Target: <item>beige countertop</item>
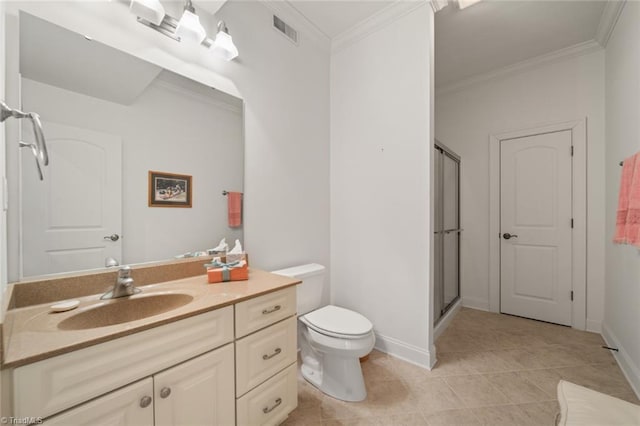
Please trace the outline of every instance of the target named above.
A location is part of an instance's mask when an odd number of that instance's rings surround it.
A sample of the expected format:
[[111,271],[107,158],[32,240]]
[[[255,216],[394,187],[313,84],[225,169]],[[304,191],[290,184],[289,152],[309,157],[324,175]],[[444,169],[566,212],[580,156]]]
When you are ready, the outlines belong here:
[[119,300],[99,300],[103,293],[75,298],[80,301],[79,307],[70,311],[59,313],[52,313],[50,307],[54,303],[48,303],[11,309],[7,312],[3,331],[6,335],[2,368],[13,368],[111,340],[158,326],[233,304],[248,299],[298,284],[300,280],[273,274],[260,270],[250,269],[249,280],[211,284],[207,284],[207,275],[201,275],[138,287],[142,292],[129,298],[140,298],[155,294],[182,293],[194,297],[190,303],[163,313],[145,318],[124,323],[82,330],[62,330],[57,327],[60,322],[99,303],[104,304],[117,304]]

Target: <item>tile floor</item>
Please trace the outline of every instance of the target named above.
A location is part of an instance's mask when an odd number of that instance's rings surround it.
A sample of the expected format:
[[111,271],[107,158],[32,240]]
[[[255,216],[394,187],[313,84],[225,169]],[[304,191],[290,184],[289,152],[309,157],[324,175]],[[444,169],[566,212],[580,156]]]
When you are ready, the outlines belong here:
[[376,351],[362,364],[368,395],[365,401],[357,403],[345,403],[324,395],[299,376],[299,405],[283,425],[431,425],[552,426],[559,409],[556,400],[556,386],[560,378],[639,404],[639,402],[609,351],[601,348],[604,343],[600,335],[573,330],[569,328],[515,317],[462,308],[442,336],[436,341],[438,362],[434,369],[429,371]]

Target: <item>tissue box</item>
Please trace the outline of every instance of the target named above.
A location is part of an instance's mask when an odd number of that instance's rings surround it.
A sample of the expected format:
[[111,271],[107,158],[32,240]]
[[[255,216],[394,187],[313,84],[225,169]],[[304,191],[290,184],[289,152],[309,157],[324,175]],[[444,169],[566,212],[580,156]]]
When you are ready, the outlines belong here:
[[248,265],[245,260],[241,266],[236,266],[226,267],[226,266],[210,268],[207,269],[208,283],[217,283],[231,281],[237,281],[248,280]]

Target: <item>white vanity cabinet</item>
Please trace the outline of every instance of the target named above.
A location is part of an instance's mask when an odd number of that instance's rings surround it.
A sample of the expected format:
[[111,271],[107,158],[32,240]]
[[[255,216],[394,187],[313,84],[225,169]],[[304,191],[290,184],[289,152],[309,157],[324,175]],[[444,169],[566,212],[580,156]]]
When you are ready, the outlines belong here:
[[12,417],[42,417],[46,425],[164,426],[191,425],[273,425],[281,423],[297,405],[297,348],[296,287],[286,287],[239,303],[196,315],[160,326],[15,368],[10,371],[13,390]]
[[228,390],[233,388],[234,381],[233,366],[233,345],[229,344],[221,348],[202,355],[167,370],[81,405],[64,413],[45,420],[44,424],[48,426],[88,425],[97,426],[161,426],[192,425],[233,425],[235,421],[234,397]]
[[[21,418],[38,416],[46,418],[140,380],[157,374],[188,360],[234,341],[233,306],[222,308],[92,346],[16,368],[13,372],[13,416]],[[233,371],[233,358],[228,368]]]
[[296,291],[295,286],[236,304],[236,354],[236,416],[238,425],[276,425],[284,421],[290,412],[297,407],[297,340]]

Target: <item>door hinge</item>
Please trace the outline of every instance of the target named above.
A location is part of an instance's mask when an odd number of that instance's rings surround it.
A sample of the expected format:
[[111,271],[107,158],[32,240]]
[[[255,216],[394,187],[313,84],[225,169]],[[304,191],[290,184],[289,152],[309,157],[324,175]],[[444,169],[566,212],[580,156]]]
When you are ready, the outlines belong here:
[[570,293],[570,300],[573,301],[574,299],[574,293],[572,290]]
[[571,218],[571,227],[573,230],[574,226],[574,220],[575,219]]
[[571,149],[571,155],[573,158],[574,154],[574,147],[572,144]]

